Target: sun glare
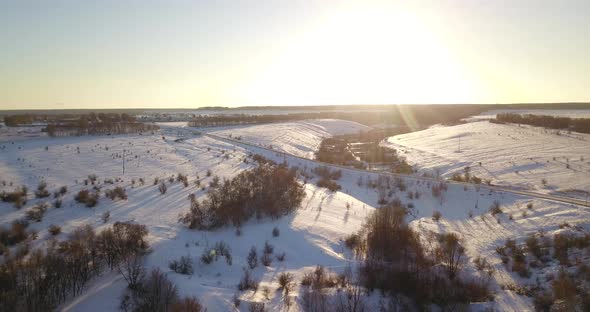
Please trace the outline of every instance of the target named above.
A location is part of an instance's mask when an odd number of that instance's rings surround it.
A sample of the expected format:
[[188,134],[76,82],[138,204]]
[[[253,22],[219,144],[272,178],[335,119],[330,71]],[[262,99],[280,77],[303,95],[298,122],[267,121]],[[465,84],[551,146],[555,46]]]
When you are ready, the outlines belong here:
[[408,11],[391,7],[361,7],[347,8],[331,14],[305,30],[275,59],[270,61],[266,68],[261,68],[259,76],[245,84],[241,96],[250,104],[308,104],[415,103],[466,103],[475,101],[474,87],[466,71],[427,23],[419,19]]

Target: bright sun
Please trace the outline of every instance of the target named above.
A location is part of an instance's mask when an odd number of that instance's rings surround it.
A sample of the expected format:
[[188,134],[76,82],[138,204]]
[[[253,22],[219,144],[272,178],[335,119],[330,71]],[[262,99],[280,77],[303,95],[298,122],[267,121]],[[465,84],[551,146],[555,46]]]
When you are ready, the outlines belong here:
[[465,70],[427,24],[406,11],[390,6],[382,7],[348,7],[330,15],[302,32],[300,36],[292,41],[276,59],[270,60],[267,67],[260,70],[259,76],[243,85],[240,96],[252,105],[294,104],[433,103],[466,103],[475,101],[474,87]]

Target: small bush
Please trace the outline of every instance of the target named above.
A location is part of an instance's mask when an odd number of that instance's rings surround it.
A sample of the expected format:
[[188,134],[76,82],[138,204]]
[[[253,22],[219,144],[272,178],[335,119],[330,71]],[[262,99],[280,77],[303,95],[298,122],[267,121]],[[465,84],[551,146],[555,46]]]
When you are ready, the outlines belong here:
[[249,312],[266,312],[265,303],[261,302],[251,302],[249,306]]
[[177,301],[172,303],[169,310],[171,312],[205,312],[208,310],[207,309],[203,307],[199,300],[196,297],[192,296],[194,297],[186,297]]
[[45,212],[49,206],[45,203],[41,204],[38,204],[25,212],[27,219],[36,222],[41,222]]
[[332,180],[338,180],[341,178],[342,174],[341,170],[332,170],[327,166],[318,166],[313,169],[312,172],[325,179]]
[[215,259],[216,256],[215,251],[215,250],[211,248],[207,248],[205,249],[204,249],[200,259],[204,264],[208,264],[212,263]]
[[442,216],[442,214],[438,211],[434,211],[432,215],[432,220],[436,222],[438,222]]
[[62,206],[62,200],[58,199],[56,199],[53,204],[54,208],[61,208]]
[[57,198],[57,197],[65,195],[67,192],[67,186],[64,186],[60,187],[60,189],[54,192],[54,197]]
[[219,187],[220,183],[220,178],[218,176],[214,176],[210,182],[209,183],[209,187],[211,188],[215,188]]
[[287,253],[283,252],[281,253],[280,253],[276,255],[276,259],[280,262],[283,262],[285,260],[286,254]]
[[110,217],[110,212],[108,211],[102,214],[101,218],[103,222],[103,223],[107,223],[109,221]]
[[278,237],[280,235],[280,231],[278,227],[275,226],[272,231],[272,236],[274,237]]
[[220,256],[225,258],[228,265],[232,265],[232,260],[231,251],[228,245],[223,241],[218,241],[213,247],[204,249],[203,253],[201,257],[201,261],[206,264],[210,264],[214,261],[217,261]]
[[77,202],[85,204],[88,207],[94,207],[98,202],[98,196],[99,198],[98,192],[90,192],[89,190],[85,189],[84,190],[80,190],[76,196],[75,195],[75,199]]
[[192,261],[190,257],[188,256],[183,256],[178,260],[172,260],[169,264],[169,268],[175,272],[180,274],[191,275],[193,274],[193,270]]
[[35,196],[38,198],[42,198],[49,197],[50,195],[49,191],[46,189],[47,185],[46,182],[43,181],[39,183],[39,184],[36,191],[35,192]]
[[25,220],[17,220],[11,224],[10,228],[6,229],[0,226],[0,244],[7,246],[12,246],[17,244],[25,240],[29,235],[26,230],[28,226],[28,222]]
[[553,306],[553,297],[549,292],[545,291],[541,291],[536,294],[533,300],[533,303],[536,311],[538,311],[549,312],[551,309],[552,304]]
[[112,200],[119,198],[122,200],[127,200],[128,197],[127,196],[125,189],[121,187],[115,187],[114,189],[110,190],[108,190],[105,192],[106,196]]
[[186,187],[188,186],[188,179],[187,175],[184,175],[180,173],[178,173],[176,178],[177,182],[182,182],[185,188]]
[[88,179],[91,183],[93,185],[96,183],[97,179],[97,175],[95,174],[90,174],[92,175],[88,175]]
[[557,278],[552,282],[552,286],[553,294],[554,298],[560,300],[571,301],[577,294],[576,284],[574,280],[569,276],[565,270],[561,270],[559,273]]
[[268,243],[268,241],[265,241],[265,243],[263,251],[264,254],[272,254],[274,250],[274,246]]
[[498,214],[502,214],[503,212],[502,208],[501,210],[500,202],[496,200],[492,203],[492,204],[489,209],[490,213],[494,216]]
[[26,203],[27,191],[27,187],[24,185],[11,192],[4,192],[4,191],[0,193],[0,199],[5,202],[10,202],[14,203],[14,206],[18,209],[22,208]]
[[341,189],[341,186],[337,183],[329,179],[323,178],[322,178],[317,182],[317,186],[320,187],[326,188],[333,192],[337,191]]
[[254,269],[257,266],[258,262],[258,258],[256,248],[255,246],[252,246],[247,257],[248,267],[249,265],[250,269]]
[[272,259],[271,254],[265,253],[261,256],[261,262],[263,265],[267,267],[271,266],[272,262]]
[[345,246],[346,245],[349,249],[354,250],[361,244],[361,240],[362,240],[359,234],[354,233],[349,235],[344,239]]
[[61,227],[56,225],[53,225],[53,224],[49,226],[48,231],[51,235],[55,236],[61,233]]
[[167,191],[167,187],[165,183],[163,182],[161,183],[160,184],[158,188],[160,192],[162,195],[166,193]]
[[533,204],[534,203],[530,202],[527,204],[527,209],[532,210],[533,208]]
[[537,238],[534,234],[530,234],[527,238],[525,242],[527,247],[528,252],[535,256],[539,260],[543,255],[541,247]]
[[257,291],[259,285],[259,281],[254,279],[251,275],[251,274],[250,270],[246,269],[244,269],[244,274],[240,280],[239,285],[238,283],[238,288],[240,291],[249,290]]
[[512,271],[518,273],[520,277],[526,278],[530,277],[531,274],[530,273],[527,266],[526,262],[522,261],[514,261],[512,265]]
[[278,277],[279,287],[280,290],[286,290],[290,289],[291,285],[292,281],[293,283],[294,278],[293,274],[284,272],[282,273],[280,273]]

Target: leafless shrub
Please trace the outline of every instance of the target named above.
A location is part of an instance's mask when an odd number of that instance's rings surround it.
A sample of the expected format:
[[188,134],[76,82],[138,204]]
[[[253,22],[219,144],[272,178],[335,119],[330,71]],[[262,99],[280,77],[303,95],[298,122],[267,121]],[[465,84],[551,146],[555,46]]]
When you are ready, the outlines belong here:
[[49,226],[48,231],[51,235],[55,236],[60,234],[61,232],[61,227],[53,224]]
[[244,274],[241,279],[238,285],[238,289],[241,291],[248,290],[253,290],[255,293],[257,290],[259,285],[259,281],[254,279],[251,275],[251,274],[250,270],[246,269],[244,269]]
[[163,182],[161,183],[160,184],[158,188],[160,192],[162,195],[166,193],[167,191],[167,187],[165,183]]

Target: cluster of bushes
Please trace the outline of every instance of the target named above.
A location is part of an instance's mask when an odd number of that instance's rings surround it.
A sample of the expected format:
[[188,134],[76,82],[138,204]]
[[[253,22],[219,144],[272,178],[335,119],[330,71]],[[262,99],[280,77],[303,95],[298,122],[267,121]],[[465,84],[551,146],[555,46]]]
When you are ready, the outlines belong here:
[[[359,283],[358,276],[355,278],[351,267],[346,267],[344,271],[338,275],[325,269],[323,266],[317,266],[315,269],[304,274],[301,280],[301,304],[305,311],[327,311],[350,312],[359,312],[367,310],[364,298],[364,290]],[[289,284],[289,276],[287,273],[282,282],[279,275],[279,282],[282,288],[283,283]],[[383,309],[380,311],[396,311],[395,309],[389,310]],[[330,290],[334,288],[338,288],[336,292]]]
[[42,198],[49,197],[50,195],[49,191],[45,188],[47,188],[47,186],[46,182],[42,181],[44,182],[40,182],[35,192],[35,196],[38,198]]
[[244,268],[244,273],[238,285],[238,290],[242,291],[249,290],[257,291],[260,281],[254,278],[250,270],[246,268]]
[[33,232],[27,232],[27,228],[29,224],[26,220],[16,220],[11,224],[9,228],[0,227],[0,251],[3,251],[4,247],[8,246],[12,246],[26,240]]
[[67,186],[63,186],[58,189],[60,190],[56,190],[54,193],[54,198],[57,198],[66,194],[68,189],[67,190]]
[[399,201],[394,201],[388,205],[374,211],[368,218],[360,232],[354,236],[349,236],[345,241],[363,261],[360,267],[360,281],[369,290],[379,289],[389,294],[401,294],[411,299],[415,304],[423,307],[434,303],[444,308],[456,304],[490,300],[490,292],[488,288],[488,280],[470,279],[460,274],[467,258],[459,236],[453,233],[437,235],[429,240],[436,242],[432,245],[423,245],[418,233],[409,226],[405,221],[407,210]]
[[495,119],[490,120],[491,122],[498,123],[506,123],[525,124],[553,129],[567,129],[578,132],[585,133],[590,133],[590,118],[576,118],[553,116],[544,115],[524,114],[524,115],[512,113],[498,113]]
[[4,202],[9,202],[14,203],[14,206],[19,209],[23,207],[26,203],[26,199],[28,190],[26,186],[22,185],[23,186],[19,187],[12,192],[8,192],[2,191],[0,194],[0,199]]
[[201,203],[191,198],[191,206],[189,212],[179,216],[179,222],[186,224],[190,229],[212,229],[231,224],[238,227],[253,216],[260,218],[265,217],[278,218],[293,211],[299,207],[305,195],[303,188],[296,180],[296,171],[288,168],[284,165],[279,165],[268,163],[263,165],[259,164],[256,168],[242,172],[230,180],[224,180],[218,187],[209,189],[206,199]]
[[476,176],[471,174],[470,168],[469,166],[464,168],[464,172],[463,174],[459,173],[454,173],[450,179],[454,181],[461,182],[477,184],[481,184],[482,183],[482,179]]
[[583,261],[576,260],[577,268],[573,264],[571,260],[573,254],[572,249],[578,249],[578,254],[583,254],[585,249],[590,248],[590,234],[559,233],[551,237],[543,234],[539,235],[532,234],[527,237],[522,245],[512,239],[508,239],[503,246],[496,247],[496,251],[499,255],[503,263],[524,278],[529,278],[534,270],[541,269],[556,260],[563,267],[556,278],[552,273],[546,274],[545,278],[548,283],[544,284],[537,283],[535,287],[525,286],[521,292],[525,295],[534,297],[534,304],[537,311],[585,311],[590,309],[590,286],[587,282],[590,278],[590,267]]
[[128,197],[127,196],[125,189],[121,187],[115,187],[114,189],[110,190],[106,190],[105,193],[106,197],[111,198],[109,199],[114,200],[118,198],[122,200],[127,200]]
[[345,165],[351,163],[355,163],[355,157],[347,147],[348,144],[346,140],[342,138],[327,138],[322,141],[318,150],[315,155],[317,160],[325,163],[329,163],[341,165]]
[[[82,226],[72,231],[64,241],[51,241],[48,247],[44,250],[35,250],[26,257],[12,256],[8,255],[4,257],[4,261],[0,266],[0,299],[2,311],[41,311],[52,310],[72,296],[79,295],[90,280],[100,274],[107,265],[112,267],[122,262],[125,257],[132,253],[145,250],[147,246],[143,238],[148,234],[144,226],[127,223],[119,223],[97,235],[90,226]],[[106,242],[105,236],[107,231],[115,234]],[[114,262],[109,265],[109,259],[118,259]]]
[[340,185],[333,180],[339,180],[342,174],[341,170],[332,170],[326,166],[318,166],[311,171],[320,177],[320,178],[317,184],[320,187],[326,188],[333,192],[341,189]]
[[317,182],[317,186],[319,187],[326,188],[332,192],[334,192],[340,190],[341,190],[341,185],[332,180],[324,178],[322,178]]
[[[387,137],[388,131],[379,132],[375,133],[370,131],[353,135],[343,135],[338,137],[326,138],[321,143],[319,149],[316,153],[316,159],[322,162],[341,165],[347,165],[362,169],[366,169],[366,163],[389,164],[392,173],[407,174],[412,174],[414,171],[413,167],[407,163],[403,157],[399,157],[396,150],[378,145],[381,139]],[[396,134],[407,132],[407,130],[395,129]],[[349,143],[354,144],[353,152],[349,147]],[[327,176],[323,178],[329,179]]]
[[320,177],[325,179],[338,180],[341,178],[342,174],[341,170],[333,170],[329,168],[331,167],[325,166],[316,166],[312,171],[312,172]]
[[435,183],[431,186],[432,196],[436,198],[442,198],[442,195],[448,190],[448,186],[446,183],[442,182],[438,183]]
[[191,256],[183,256],[178,260],[172,260],[169,264],[169,268],[175,272],[180,274],[191,275],[193,272],[193,268],[192,261],[190,257]]
[[144,268],[139,266],[139,274],[136,282],[128,288],[127,292],[123,297],[120,306],[121,310],[127,312],[160,311],[182,312],[187,311],[196,312],[207,311],[196,297],[187,297],[181,298],[178,294],[178,287],[165,276],[167,275],[157,268],[154,269],[147,275]]
[[178,182],[182,182],[184,186],[184,187],[188,187],[188,176],[180,173],[178,173],[176,180]]
[[206,264],[209,264],[219,259],[219,257],[225,257],[227,265],[232,265],[232,259],[231,250],[229,246],[223,241],[218,241],[213,247],[205,248],[201,256],[201,261]]
[[44,203],[39,203],[34,206],[26,211],[25,214],[26,218],[31,221],[37,222],[41,222],[43,218],[44,214],[49,207],[48,204]]
[[77,195],[76,193],[75,199],[77,202],[85,204],[86,206],[90,208],[96,206],[98,203],[99,195],[98,191],[92,192],[86,189],[79,191]]

